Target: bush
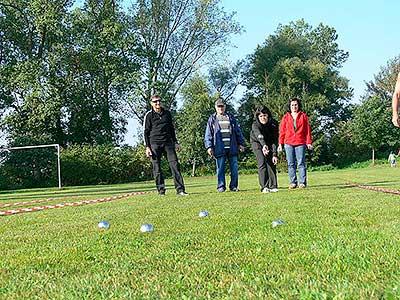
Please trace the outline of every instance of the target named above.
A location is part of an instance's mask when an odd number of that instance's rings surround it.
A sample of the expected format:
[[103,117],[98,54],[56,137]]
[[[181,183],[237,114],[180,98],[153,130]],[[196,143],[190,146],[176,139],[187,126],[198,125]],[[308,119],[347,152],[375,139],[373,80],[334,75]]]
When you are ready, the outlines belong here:
[[33,149],[17,150],[9,152],[2,152],[1,157],[2,163],[0,167],[0,189],[13,189],[26,188],[47,187],[56,186],[58,181],[57,174],[57,156],[54,150],[55,149],[44,148],[40,149]]
[[151,163],[149,159],[144,156],[145,151],[142,145],[135,148],[130,147],[116,148],[111,145],[105,145],[95,146],[87,145],[81,146],[75,145],[62,150],[61,154],[62,176],[63,185],[80,185],[103,184],[110,184],[137,181],[147,180],[151,178]]

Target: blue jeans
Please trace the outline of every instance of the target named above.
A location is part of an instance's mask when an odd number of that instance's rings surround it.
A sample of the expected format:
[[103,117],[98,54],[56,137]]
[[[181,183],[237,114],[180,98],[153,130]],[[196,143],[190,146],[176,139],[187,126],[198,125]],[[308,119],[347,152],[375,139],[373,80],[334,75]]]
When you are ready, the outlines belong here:
[[288,171],[289,179],[291,184],[298,184],[296,173],[296,161],[299,172],[299,184],[304,184],[305,186],[307,182],[306,173],[306,164],[305,159],[306,149],[306,145],[300,145],[294,146],[286,144],[283,146],[285,147],[286,157],[288,164]]
[[225,164],[227,157],[229,161],[230,171],[230,183],[229,188],[230,190],[235,189],[238,187],[238,157],[237,155],[233,156],[229,156],[228,154],[224,155],[224,156],[216,158],[217,176],[218,185],[217,183],[217,189],[221,189],[225,190],[226,188],[225,173]]

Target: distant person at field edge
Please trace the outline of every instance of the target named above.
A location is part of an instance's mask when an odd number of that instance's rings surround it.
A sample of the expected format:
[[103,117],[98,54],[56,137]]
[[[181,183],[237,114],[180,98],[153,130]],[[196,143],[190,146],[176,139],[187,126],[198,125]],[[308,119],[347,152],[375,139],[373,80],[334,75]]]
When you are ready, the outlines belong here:
[[[296,187],[303,188],[307,187],[306,160],[305,161],[306,149],[312,150],[312,143],[311,132],[308,117],[301,109],[301,100],[297,98],[293,98],[288,101],[287,108],[287,112],[283,117],[280,124],[280,128],[278,152],[281,152],[284,144],[288,166],[288,173],[290,182],[289,189],[295,189]],[[296,174],[296,163],[299,171],[299,182],[296,175]]]
[[229,187],[230,191],[237,192],[238,191],[238,157],[239,151],[243,153],[245,141],[240,128],[235,118],[232,114],[225,112],[226,108],[224,101],[220,99],[215,102],[215,108],[216,112],[209,117],[206,128],[205,137],[205,147],[209,155],[215,157],[217,172],[217,188],[218,192],[223,192],[226,190],[225,171],[225,163],[227,159],[229,160],[230,172],[230,182]]
[[164,178],[161,169],[161,159],[163,155],[166,155],[169,165],[171,169],[177,194],[183,196],[189,195],[185,191],[184,181],[180,171],[178,159],[176,152],[182,149],[177,140],[171,114],[168,110],[161,107],[161,98],[158,94],[151,97],[151,103],[152,109],[145,114],[144,121],[144,140],[146,148],[145,152],[147,157],[151,157],[153,169],[153,174],[159,195],[164,196],[166,191]]
[[389,155],[388,160],[391,166],[392,167],[396,167],[396,156],[393,152],[392,150]]
[[279,125],[277,121],[273,119],[270,110],[265,106],[261,106],[256,109],[254,121],[252,125],[252,129],[250,135],[250,140],[253,152],[256,156],[258,168],[258,178],[262,193],[274,192],[278,192],[277,178],[276,173],[276,165],[278,161],[277,153],[277,149],[279,133]]
[[400,127],[398,111],[400,98],[400,72],[399,72],[395,86],[395,87],[392,99],[392,122],[396,127]]

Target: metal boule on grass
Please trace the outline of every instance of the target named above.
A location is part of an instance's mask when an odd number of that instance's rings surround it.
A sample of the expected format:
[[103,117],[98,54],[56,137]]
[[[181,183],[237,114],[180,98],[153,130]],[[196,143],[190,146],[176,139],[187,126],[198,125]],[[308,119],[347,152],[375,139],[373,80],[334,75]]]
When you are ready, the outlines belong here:
[[199,217],[208,217],[209,215],[208,211],[204,210],[201,210],[199,213]]
[[279,226],[288,224],[283,220],[281,219],[277,219],[272,222],[272,226],[273,228]]
[[150,232],[154,231],[154,229],[153,225],[147,223],[142,225],[141,224],[140,231],[144,233],[146,232]]
[[99,222],[97,226],[99,227],[97,228],[104,229],[108,229],[110,226],[109,222],[104,220],[103,220]]

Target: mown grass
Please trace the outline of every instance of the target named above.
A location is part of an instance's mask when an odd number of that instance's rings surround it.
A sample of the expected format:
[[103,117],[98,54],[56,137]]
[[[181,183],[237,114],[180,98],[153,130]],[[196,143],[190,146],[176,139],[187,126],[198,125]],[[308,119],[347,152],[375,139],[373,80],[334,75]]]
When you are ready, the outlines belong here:
[[[350,182],[400,190],[399,169],[380,166],[372,168],[309,173],[309,188],[302,190],[290,191],[286,189],[288,182],[286,174],[279,174],[280,192],[272,194],[260,194],[256,175],[244,175],[240,177],[241,193],[216,193],[214,177],[185,178],[190,197],[175,196],[170,180],[167,196],[161,198],[156,194],[141,195],[111,202],[0,217],[0,299],[205,299],[400,299],[400,196],[347,187],[343,183]],[[87,199],[153,188],[152,182],[123,185],[41,190],[30,190],[0,194],[0,204],[59,195],[83,195]],[[151,233],[140,233],[139,228],[142,223],[152,223],[156,230]],[[99,230],[96,226],[101,219],[109,220],[111,227],[107,230]],[[271,228],[271,222],[278,218],[285,220],[288,225]],[[209,210],[209,218],[198,218],[198,212],[203,209]],[[77,199],[59,202],[71,202]]]

